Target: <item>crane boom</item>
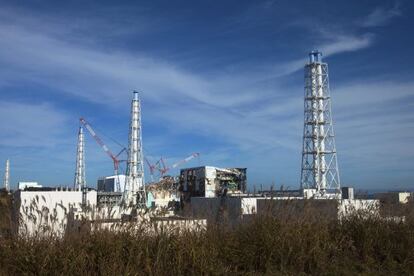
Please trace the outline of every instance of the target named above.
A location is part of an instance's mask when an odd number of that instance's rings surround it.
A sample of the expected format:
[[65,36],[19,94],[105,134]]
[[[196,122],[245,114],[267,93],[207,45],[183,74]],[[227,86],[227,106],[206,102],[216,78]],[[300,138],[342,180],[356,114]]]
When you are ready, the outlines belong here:
[[153,183],[154,179],[154,173],[156,166],[156,164],[151,164],[147,158],[145,156],[144,158],[148,166],[150,171],[151,180]]
[[91,126],[84,118],[80,118],[80,121],[85,127],[87,129],[91,135],[95,140],[103,149],[107,154],[114,162],[118,161],[119,162],[115,156],[104,143],[96,133]]
[[[115,176],[118,176],[118,173],[119,165],[120,161],[117,158],[118,155],[122,153],[125,149],[125,147],[116,157],[96,133],[91,126],[84,118],[80,118],[80,120],[81,124],[85,126],[85,127],[91,135],[95,140],[112,160],[113,161],[114,171]],[[117,179],[116,183],[117,187],[116,187],[118,191],[121,191],[120,187],[119,178],[120,177],[117,177]]]
[[194,153],[188,157],[184,159],[179,161],[171,166],[171,168],[175,168],[184,163],[188,162],[194,158],[195,158],[199,156],[199,153]]
[[175,163],[170,167],[167,167],[165,164],[164,159],[161,158],[161,161],[163,165],[163,168],[159,168],[159,170],[161,174],[162,175],[166,174],[170,169],[173,169],[179,166],[184,163],[188,162],[194,158],[198,157],[201,154],[197,153],[194,153],[192,154],[186,158],[179,161]]

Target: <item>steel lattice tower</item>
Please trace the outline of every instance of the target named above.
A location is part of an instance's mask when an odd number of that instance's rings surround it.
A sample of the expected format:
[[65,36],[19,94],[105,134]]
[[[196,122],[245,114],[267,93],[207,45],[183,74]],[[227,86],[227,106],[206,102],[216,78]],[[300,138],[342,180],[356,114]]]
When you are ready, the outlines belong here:
[[129,135],[128,160],[127,163],[126,179],[124,193],[124,202],[129,205],[132,204],[141,207],[145,206],[146,200],[144,177],[144,162],[142,142],[141,108],[141,105],[138,92],[134,91],[134,96],[131,107],[131,119]]
[[4,189],[7,191],[10,191],[10,186],[9,182],[10,176],[10,163],[8,158],[6,161],[4,177],[3,182]]
[[314,51],[309,54],[310,60],[305,66],[304,117],[303,146],[302,157],[301,180],[301,189],[315,189],[319,195],[325,195],[329,190],[340,191],[340,182],[335,143],[335,137],[333,127],[331,109],[331,101],[329,88],[328,65],[322,62],[321,53],[317,51]]
[[84,139],[83,128],[81,127],[79,128],[78,137],[77,151],[76,160],[76,167],[74,184],[74,188],[78,189],[80,191],[86,188],[85,167],[85,144]]

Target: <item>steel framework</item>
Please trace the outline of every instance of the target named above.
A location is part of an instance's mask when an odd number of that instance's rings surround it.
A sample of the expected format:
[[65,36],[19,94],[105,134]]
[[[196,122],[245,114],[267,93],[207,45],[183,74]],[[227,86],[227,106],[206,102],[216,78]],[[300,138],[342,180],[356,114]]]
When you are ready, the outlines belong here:
[[133,205],[139,207],[144,207],[146,203],[146,198],[144,178],[144,162],[142,140],[141,110],[141,105],[138,92],[134,91],[134,97],[131,106],[131,119],[129,135],[128,157],[127,164],[125,187],[123,197],[123,202],[128,205]]
[[322,62],[321,58],[322,54],[318,51],[314,51],[309,54],[310,60],[305,66],[304,112],[303,148],[302,152],[301,185],[301,189],[316,189],[319,195],[324,195],[331,191],[338,193],[340,192],[340,182],[335,142],[335,138],[332,120],[331,107],[331,100],[329,88],[328,65]]
[[8,158],[6,161],[4,177],[3,182],[4,189],[7,191],[10,191],[9,178],[10,180],[10,162]]
[[115,187],[117,192],[121,192],[120,182],[119,175],[119,167],[121,160],[118,159],[118,158],[126,149],[127,148],[123,148],[117,155],[114,155],[110,149],[108,147],[96,133],[89,122],[87,122],[84,118],[80,118],[80,123],[85,126],[85,127],[98,144],[112,160],[113,161],[114,173],[115,177],[116,175],[115,183],[116,183]]
[[74,188],[78,189],[80,191],[86,188],[85,167],[85,143],[84,139],[83,128],[81,127],[79,128],[78,137],[77,151],[76,160],[76,167],[74,183]]

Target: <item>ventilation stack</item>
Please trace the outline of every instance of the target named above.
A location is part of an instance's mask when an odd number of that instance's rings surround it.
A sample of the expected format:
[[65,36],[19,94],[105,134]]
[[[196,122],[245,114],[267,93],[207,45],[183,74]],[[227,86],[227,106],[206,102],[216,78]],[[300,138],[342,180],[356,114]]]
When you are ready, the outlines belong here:
[[302,161],[301,176],[301,189],[315,189],[318,196],[326,196],[329,192],[340,193],[340,181],[337,160],[335,141],[335,137],[333,127],[331,109],[331,101],[329,88],[328,67],[327,63],[322,62],[322,55],[319,51],[314,51],[309,54],[310,60],[305,66],[304,121]]
[[134,91],[134,95],[131,108],[131,120],[129,134],[128,159],[127,162],[126,178],[123,202],[129,206],[132,205],[141,208],[145,206],[146,200],[144,177],[144,163],[142,141],[141,109],[141,105],[138,92]]
[[78,190],[78,191],[82,191],[85,190],[86,186],[85,169],[85,149],[83,129],[82,127],[79,128],[78,137],[77,153],[76,162],[76,170],[75,175],[74,188]]
[[8,158],[6,161],[5,172],[3,182],[4,189],[8,192],[10,191],[10,186],[9,182],[10,176],[10,163]]

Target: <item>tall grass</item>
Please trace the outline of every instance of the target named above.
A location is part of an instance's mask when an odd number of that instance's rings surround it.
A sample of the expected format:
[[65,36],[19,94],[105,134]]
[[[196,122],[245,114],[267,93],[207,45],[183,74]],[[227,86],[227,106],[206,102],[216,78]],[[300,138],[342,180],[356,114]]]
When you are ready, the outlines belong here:
[[[232,226],[222,224],[210,225],[206,231],[151,235],[146,235],[141,232],[131,231],[124,231],[116,233],[104,230],[92,232],[71,233],[62,238],[54,238],[5,236],[0,237],[0,274],[11,275],[29,274],[52,275],[122,275],[156,274],[161,275],[216,274],[258,274],[291,275],[311,274],[316,275],[343,275],[366,274],[412,275],[414,271],[414,217],[411,212],[407,212],[405,222],[355,215],[342,220],[326,219],[322,216],[305,214],[297,216],[280,216],[276,217],[270,213],[254,217],[247,222]],[[406,210],[412,210],[412,206]]]

